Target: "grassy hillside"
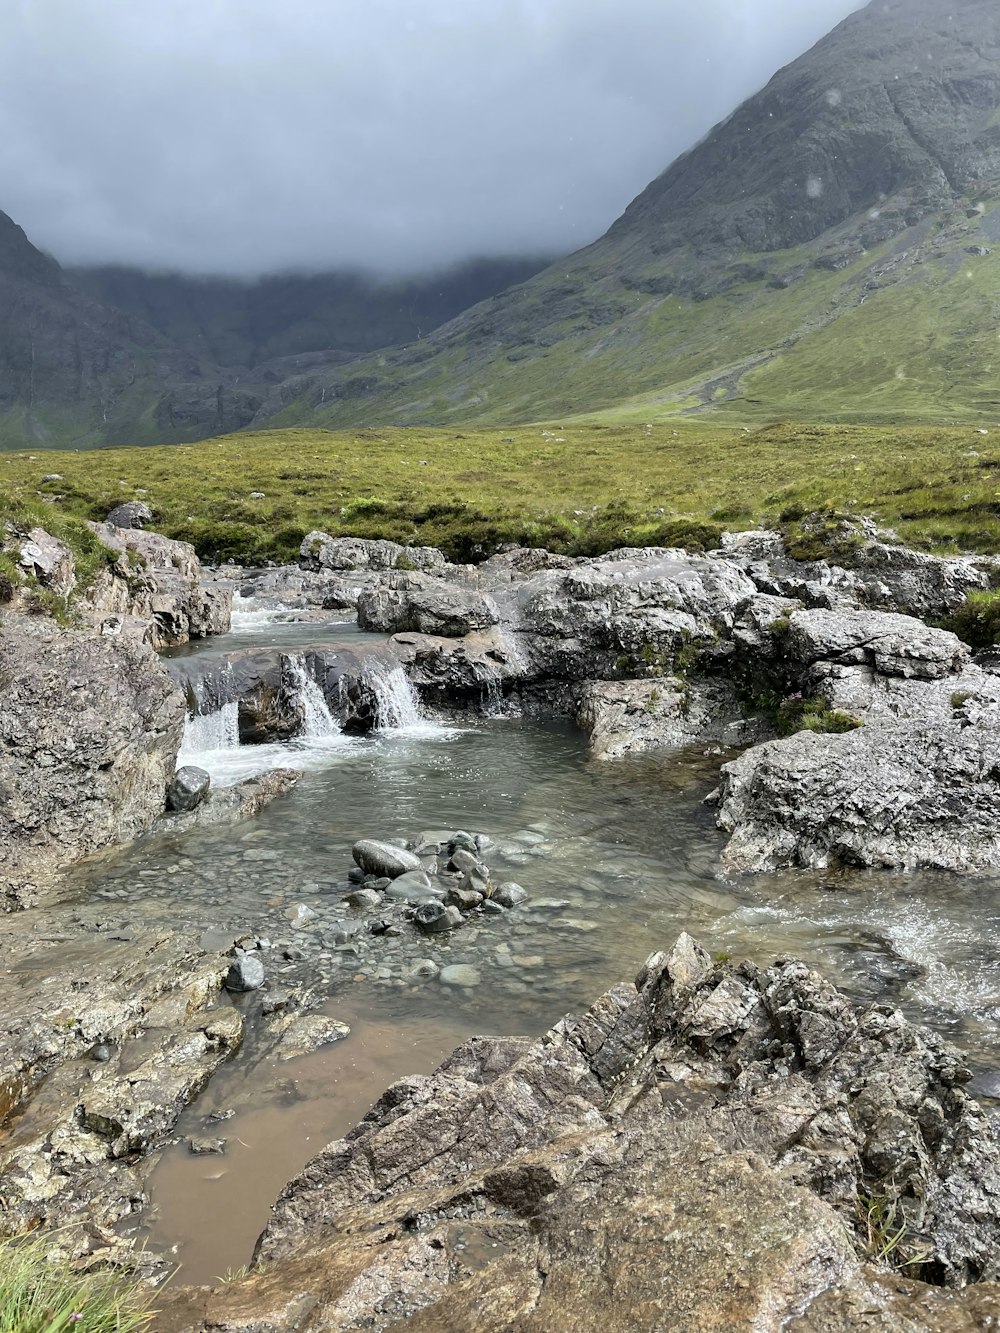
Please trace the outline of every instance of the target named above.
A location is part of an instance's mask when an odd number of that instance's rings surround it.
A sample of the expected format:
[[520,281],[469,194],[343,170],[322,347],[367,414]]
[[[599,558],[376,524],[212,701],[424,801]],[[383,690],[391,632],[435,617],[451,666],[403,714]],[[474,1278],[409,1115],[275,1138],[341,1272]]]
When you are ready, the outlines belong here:
[[774,78],[645,189],[600,241],[459,317],[420,343],[311,377],[292,378],[265,401],[252,424],[314,423],[334,427],[394,423],[523,422],[549,417],[606,414],[608,420],[723,412],[751,424],[783,415],[803,420],[989,422],[1000,415],[995,383],[997,309],[1000,305],[1000,227],[1000,9],[993,0],[874,0]]
[[873,514],[913,544],[936,548],[1000,552],[1000,433],[967,428],[771,425],[754,430],[695,421],[611,425],[565,421],[544,426],[456,431],[397,429],[340,432],[293,430],[227,436],[192,446],[0,455],[0,519],[28,514],[66,533],[86,518],[101,518],[121,499],[142,498],[153,507],[160,532],[193,541],[205,558],[291,559],[309,529],[443,545],[456,559],[477,559],[508,540],[576,553],[595,553],[621,544],[713,545],[722,530],[783,523],[793,535],[797,517],[816,509]]
[[[607,255],[606,240],[577,258],[563,276],[555,269],[489,304],[505,341],[498,346],[484,305],[427,342],[423,352],[405,348],[357,363],[319,390],[314,382],[284,385],[285,404],[268,422],[291,425],[305,417],[332,427],[391,421],[524,422],[551,415],[665,418],[719,412],[750,424],[781,417],[850,422],[999,422],[997,311],[1000,306],[1000,252],[992,249],[1000,230],[1000,215],[992,204],[979,213],[969,205],[913,227],[861,254],[836,256],[839,234],[825,238],[822,253],[813,246],[744,257],[733,282],[707,299],[634,290],[635,274],[626,283]],[[571,299],[568,287],[587,296]]]

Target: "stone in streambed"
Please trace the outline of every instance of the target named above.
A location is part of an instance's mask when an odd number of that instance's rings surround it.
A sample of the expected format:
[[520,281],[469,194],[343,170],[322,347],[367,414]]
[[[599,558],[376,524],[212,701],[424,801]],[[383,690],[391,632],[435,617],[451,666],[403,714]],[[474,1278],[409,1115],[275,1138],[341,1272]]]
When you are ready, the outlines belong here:
[[492,901],[505,908],[512,908],[526,901],[528,897],[527,891],[516,882],[510,881],[501,884],[495,889],[492,895]]
[[377,890],[370,888],[360,888],[348,895],[344,901],[350,906],[363,909],[381,906],[382,896]]
[[265,971],[263,963],[259,958],[252,954],[238,953],[230,967],[223,984],[227,990],[235,992],[246,992],[258,989],[265,983]]
[[461,912],[454,906],[435,901],[420,903],[414,915],[414,924],[425,933],[441,933],[452,929],[462,922]]
[[305,927],[316,919],[317,913],[305,904],[297,902],[285,910],[285,916],[293,928],[301,929]]
[[217,1155],[225,1153],[227,1141],[223,1138],[197,1137],[191,1137],[188,1141],[189,1152],[193,1155]]
[[479,906],[484,900],[484,894],[480,891],[467,888],[463,886],[459,887],[454,887],[449,890],[447,896],[447,902],[463,912],[468,912]]
[[210,773],[199,767],[187,764],[177,770],[167,790],[167,809],[176,812],[186,812],[196,809],[208,795],[211,785]]
[[408,872],[422,870],[420,859],[415,854],[388,843],[370,839],[361,839],[353,845],[352,853],[357,864],[369,874],[394,879]]
[[444,896],[444,889],[432,884],[430,877],[422,870],[414,870],[401,875],[389,885],[385,892],[389,901],[419,901],[429,898],[439,898]]
[[454,964],[446,967],[439,973],[439,979],[441,983],[448,986],[469,988],[480,984],[481,974],[478,969],[470,965]]

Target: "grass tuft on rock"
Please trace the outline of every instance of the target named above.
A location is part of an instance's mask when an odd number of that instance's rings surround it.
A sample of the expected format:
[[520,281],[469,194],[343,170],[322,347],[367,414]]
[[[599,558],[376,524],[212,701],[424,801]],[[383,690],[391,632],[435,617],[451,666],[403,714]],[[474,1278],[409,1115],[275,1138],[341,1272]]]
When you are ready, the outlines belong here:
[[134,1333],[149,1326],[154,1315],[150,1307],[151,1291],[136,1280],[108,1268],[86,1273],[77,1271],[70,1260],[60,1256],[50,1233],[0,1240],[0,1333]]
[[984,649],[1000,643],[1000,591],[970,591],[965,601],[942,625],[953,632],[973,649]]

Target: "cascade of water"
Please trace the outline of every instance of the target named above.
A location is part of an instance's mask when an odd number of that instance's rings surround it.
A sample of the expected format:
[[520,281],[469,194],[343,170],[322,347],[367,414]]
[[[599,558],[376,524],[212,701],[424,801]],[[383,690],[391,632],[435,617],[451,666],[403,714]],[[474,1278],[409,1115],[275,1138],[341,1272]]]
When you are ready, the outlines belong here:
[[369,668],[368,677],[376,702],[376,726],[379,731],[408,729],[419,727],[422,721],[420,703],[414,688],[401,667],[389,667],[380,662],[376,662]]
[[247,632],[262,631],[293,616],[292,609],[281,604],[261,607],[256,598],[244,596],[237,590],[233,595],[232,606],[231,625],[232,631]]
[[178,763],[199,765],[204,756],[219,751],[234,750],[239,748],[238,701],[231,701],[215,712],[186,716]]
[[309,674],[304,656],[300,654],[287,657],[288,668],[295,683],[304,715],[304,720],[301,738],[306,741],[323,741],[341,735],[342,729],[336,718],[332,715],[320,686]]

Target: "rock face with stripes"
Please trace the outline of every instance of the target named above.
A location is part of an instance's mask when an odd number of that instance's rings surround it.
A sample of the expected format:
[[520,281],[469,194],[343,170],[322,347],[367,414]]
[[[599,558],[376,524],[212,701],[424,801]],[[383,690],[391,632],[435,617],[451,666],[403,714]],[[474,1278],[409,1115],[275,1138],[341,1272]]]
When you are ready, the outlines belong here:
[[[251,1277],[216,1292],[183,1295],[165,1311],[167,1329],[283,1330],[303,1327],[561,1333],[729,1330],[840,1329],[860,1303],[885,1328],[931,1330],[948,1314],[960,1329],[998,1302],[1000,1266],[1000,1151],[985,1114],[961,1090],[968,1075],[958,1054],[884,1006],[859,1009],[802,964],[714,964],[693,940],[683,935],[669,952],[651,955],[635,981],[605,993],[585,1015],[566,1018],[541,1039],[476,1038],[461,1045],[434,1074],[395,1083],[356,1128],[321,1152],[282,1193],[260,1240]],[[930,1282],[880,1284],[868,1224],[874,1199],[881,1222],[899,1232],[897,1259]],[[986,1283],[967,1296],[958,1289],[973,1279]]]

